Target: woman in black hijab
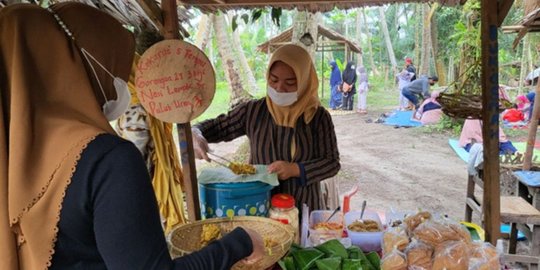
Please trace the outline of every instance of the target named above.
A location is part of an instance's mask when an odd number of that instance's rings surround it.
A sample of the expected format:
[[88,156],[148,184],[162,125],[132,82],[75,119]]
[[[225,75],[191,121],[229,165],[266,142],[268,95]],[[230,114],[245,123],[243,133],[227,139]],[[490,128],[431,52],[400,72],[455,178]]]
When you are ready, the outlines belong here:
[[354,64],[352,62],[348,62],[344,71],[343,72],[342,77],[343,83],[342,87],[343,95],[343,99],[342,106],[343,110],[353,110],[354,96],[356,92],[355,84],[357,79],[357,76]]

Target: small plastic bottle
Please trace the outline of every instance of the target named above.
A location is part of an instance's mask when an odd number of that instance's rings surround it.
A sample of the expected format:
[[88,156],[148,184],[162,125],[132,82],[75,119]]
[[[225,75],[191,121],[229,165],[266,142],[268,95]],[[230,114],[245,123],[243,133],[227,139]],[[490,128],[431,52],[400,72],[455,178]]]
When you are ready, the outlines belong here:
[[298,231],[299,223],[299,212],[295,205],[295,199],[291,195],[285,194],[275,194],[271,199],[271,207],[269,211],[269,218],[273,219],[292,226],[294,233],[294,239],[295,243],[299,243],[299,229]]

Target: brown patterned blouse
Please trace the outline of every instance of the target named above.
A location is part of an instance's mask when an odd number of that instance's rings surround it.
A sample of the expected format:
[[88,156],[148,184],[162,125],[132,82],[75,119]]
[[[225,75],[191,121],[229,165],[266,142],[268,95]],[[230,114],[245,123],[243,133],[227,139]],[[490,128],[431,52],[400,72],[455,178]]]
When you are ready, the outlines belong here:
[[[295,129],[276,125],[268,109],[264,98],[257,100],[253,100],[239,105],[226,114],[221,115],[214,119],[207,120],[196,125],[210,144],[225,141],[230,141],[240,136],[247,135],[251,149],[250,158],[250,164],[268,164],[280,160],[299,163],[301,176],[280,181],[280,185],[272,190],[272,194],[285,193],[293,195],[296,200],[296,205],[300,210],[302,203],[306,203],[311,211],[321,209],[322,205],[320,193],[320,181],[336,175],[340,168],[339,154],[335,132],[331,117],[327,110],[320,105],[311,122],[307,125],[302,116],[298,119]],[[292,145],[296,145],[296,150],[292,150]]]

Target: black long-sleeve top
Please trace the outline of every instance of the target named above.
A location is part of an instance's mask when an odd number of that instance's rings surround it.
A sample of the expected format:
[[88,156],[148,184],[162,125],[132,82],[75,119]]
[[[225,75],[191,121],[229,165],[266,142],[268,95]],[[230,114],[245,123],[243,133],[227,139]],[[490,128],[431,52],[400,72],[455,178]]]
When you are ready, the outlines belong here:
[[[276,125],[268,109],[265,99],[253,100],[239,105],[226,114],[221,115],[214,119],[204,121],[194,126],[200,129],[204,137],[211,143],[229,141],[246,134],[249,139],[250,149],[250,164],[269,164],[278,160],[298,163],[301,170],[301,177],[288,179],[284,181],[279,181],[279,186],[273,189],[271,193],[287,193],[295,197],[297,207],[301,209],[302,203],[306,203],[312,211],[322,208],[320,192],[320,181],[334,176],[340,170],[339,154],[336,137],[330,114],[323,107],[319,106],[313,118],[309,124],[305,123],[303,116],[298,119],[295,128]],[[293,140],[295,141],[296,151],[292,151]]]
[[218,241],[213,242],[204,250],[173,260],[169,255],[163,231],[161,226],[157,203],[146,167],[140,153],[133,144],[112,135],[99,135],[84,150],[78,163],[62,204],[58,236],[50,269],[56,270],[65,269],[73,270],[82,269],[111,269],[115,270],[150,269],[229,269],[235,262],[252,253],[252,243],[244,229],[236,229]]

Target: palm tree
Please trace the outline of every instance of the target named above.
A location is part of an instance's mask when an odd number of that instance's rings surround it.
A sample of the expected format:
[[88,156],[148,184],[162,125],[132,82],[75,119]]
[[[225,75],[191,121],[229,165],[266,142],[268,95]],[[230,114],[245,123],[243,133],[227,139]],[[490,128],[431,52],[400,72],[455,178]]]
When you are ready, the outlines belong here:
[[238,65],[235,59],[233,50],[231,47],[231,41],[226,21],[223,14],[219,14],[214,16],[213,20],[215,35],[217,42],[219,54],[222,60],[222,66],[225,73],[225,76],[229,84],[230,93],[230,103],[231,107],[237,104],[251,99],[252,97],[244,88],[241,82]]

